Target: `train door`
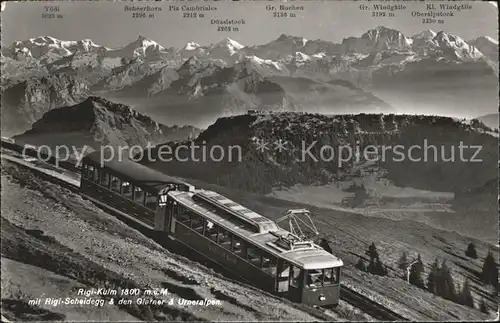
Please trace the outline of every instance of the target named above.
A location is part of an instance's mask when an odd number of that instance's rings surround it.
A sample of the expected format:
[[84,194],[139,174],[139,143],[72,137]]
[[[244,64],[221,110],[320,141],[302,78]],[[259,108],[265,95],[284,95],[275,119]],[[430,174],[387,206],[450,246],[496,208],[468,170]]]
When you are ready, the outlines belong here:
[[296,302],[301,302],[302,300],[302,295],[304,283],[304,270],[296,266],[291,266],[290,270],[289,291],[289,299]]
[[167,205],[168,195],[165,193],[160,192],[159,196],[158,197],[158,203],[156,208],[155,217],[155,230],[160,231],[165,231],[167,218],[168,214],[167,213]]
[[276,282],[276,289],[278,293],[287,293],[289,290],[290,265],[290,264],[285,261],[282,259],[278,259],[277,269]]
[[176,220],[178,212],[178,205],[176,201],[175,201],[169,196],[167,199],[167,229],[168,235],[175,235],[176,224]]

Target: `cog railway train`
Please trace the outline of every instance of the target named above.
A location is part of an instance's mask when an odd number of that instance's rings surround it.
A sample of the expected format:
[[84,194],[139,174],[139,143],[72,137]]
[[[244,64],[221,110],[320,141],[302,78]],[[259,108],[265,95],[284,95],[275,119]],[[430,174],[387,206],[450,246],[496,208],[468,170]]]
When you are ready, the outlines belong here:
[[287,298],[292,301],[317,306],[330,306],[338,304],[340,291],[340,281],[342,261],[311,241],[305,241],[288,231],[281,228],[274,222],[215,192],[200,189],[130,160],[104,162],[101,167],[100,151],[96,151],[84,157],[81,169],[81,190],[84,195],[97,204],[103,204],[120,214],[151,230],[157,231],[209,260],[214,262],[252,285]]

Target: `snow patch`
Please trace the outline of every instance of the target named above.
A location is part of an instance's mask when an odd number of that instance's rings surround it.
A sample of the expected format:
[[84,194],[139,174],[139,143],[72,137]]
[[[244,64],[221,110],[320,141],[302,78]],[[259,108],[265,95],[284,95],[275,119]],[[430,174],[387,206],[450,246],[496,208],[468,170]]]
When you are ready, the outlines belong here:
[[301,52],[296,52],[296,53],[295,57],[297,61],[301,62],[310,61],[311,59],[311,57],[310,56],[305,54]]
[[194,42],[189,42],[185,45],[184,49],[187,50],[194,50],[200,47],[200,45]]

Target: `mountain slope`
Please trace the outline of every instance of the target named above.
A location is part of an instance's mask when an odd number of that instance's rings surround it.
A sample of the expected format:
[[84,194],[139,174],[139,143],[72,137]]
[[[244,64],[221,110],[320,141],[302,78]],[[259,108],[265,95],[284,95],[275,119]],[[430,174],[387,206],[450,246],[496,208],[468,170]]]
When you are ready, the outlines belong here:
[[64,106],[73,105],[83,101],[90,94],[88,82],[80,80],[76,80],[74,76],[63,74],[54,74],[36,78],[32,78],[7,88],[2,91],[2,103],[1,107],[2,117],[2,133],[7,136],[20,133],[30,128],[32,123],[36,121],[46,112],[52,109]]
[[[250,109],[269,111],[295,111],[328,113],[326,114],[338,113],[394,111],[392,107],[375,96],[356,87],[346,81],[333,81],[329,82],[315,81],[305,78],[286,76],[290,72],[283,66],[249,57],[245,58],[229,67],[214,62],[192,57],[176,70],[166,67],[159,71],[151,74],[117,92],[111,93],[109,97],[124,103],[140,105],[141,111],[164,123],[189,123],[203,127],[217,119],[217,117],[241,114]],[[137,97],[147,98],[137,103]]]
[[[408,158],[401,161],[396,152],[389,149],[384,153],[385,159],[378,165],[387,171],[386,177],[396,185],[440,192],[454,191],[457,187],[468,188],[481,187],[487,182],[496,177],[497,149],[497,142],[496,138],[476,130],[469,125],[449,118],[430,116],[391,115],[369,114],[331,116],[286,112],[260,116],[246,115],[219,119],[198,137],[195,142],[207,141],[207,149],[216,144],[226,147],[241,145],[243,153],[241,162],[207,163],[202,165],[194,163],[192,166],[157,163],[151,166],[159,168],[179,167],[179,172],[185,168],[190,170],[184,176],[197,173],[193,169],[203,169],[201,180],[217,183],[253,191],[268,192],[275,186],[292,186],[296,184],[312,184],[322,182],[329,182],[342,175],[350,173],[354,166],[366,162],[367,157],[363,156],[363,148],[371,145],[391,147],[401,145],[407,149],[415,145],[422,145],[426,139],[428,145],[444,146],[445,156],[449,157],[451,147],[463,142],[463,145],[482,145],[482,150],[476,158],[482,158],[482,163],[468,162],[459,158],[458,147],[452,154],[457,161],[453,164],[440,159],[441,153],[436,156],[426,155],[429,160],[423,160],[422,153],[412,152],[412,158],[422,157],[420,161],[413,161]],[[343,145],[350,145],[352,149],[359,149],[361,155],[357,158],[351,150],[351,158],[339,164],[338,149],[331,160],[331,150],[324,151],[323,147],[331,147],[336,150]],[[258,151],[255,139],[265,140],[269,145],[266,151]],[[279,139],[287,142],[286,150],[281,151],[271,148]],[[471,149],[465,149],[462,157],[471,159],[475,151]],[[382,157],[380,148],[377,156]]]
[[490,59],[490,60],[498,62],[499,56],[499,47],[498,41],[497,41],[490,37],[485,36],[481,36],[470,41],[468,43],[478,49],[482,54]]
[[90,96],[85,101],[73,106],[54,109],[46,113],[41,119],[34,123],[32,129],[14,138],[23,142],[38,145],[43,144],[72,146],[80,148],[86,145],[98,150],[103,145],[110,145],[114,147],[130,147],[135,145],[144,146],[172,140],[183,140],[191,136],[196,137],[198,130],[192,127],[168,127],[152,120],[152,119],[139,113],[124,105],[114,103],[99,97]]
[[487,126],[492,129],[498,129],[499,127],[499,114],[497,113],[493,113],[495,114],[490,114],[474,118],[480,121]]

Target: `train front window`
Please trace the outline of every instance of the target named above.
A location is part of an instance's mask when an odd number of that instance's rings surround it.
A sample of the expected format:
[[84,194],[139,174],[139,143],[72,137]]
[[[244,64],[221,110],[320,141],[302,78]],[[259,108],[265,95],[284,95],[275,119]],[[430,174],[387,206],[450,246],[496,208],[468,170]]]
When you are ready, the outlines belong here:
[[306,280],[306,287],[311,288],[322,286],[323,282],[323,270],[319,269],[321,270],[311,270],[307,271]]
[[340,268],[339,267],[335,268],[329,268],[314,270],[308,270],[306,277],[306,288],[313,288],[330,285],[337,284],[339,281],[340,272]]
[[326,268],[328,269],[323,269],[324,274],[324,278],[323,282],[325,286],[326,285],[335,284],[337,281],[338,280],[337,269],[340,269],[338,268]]

